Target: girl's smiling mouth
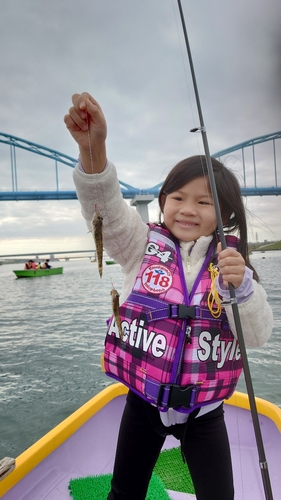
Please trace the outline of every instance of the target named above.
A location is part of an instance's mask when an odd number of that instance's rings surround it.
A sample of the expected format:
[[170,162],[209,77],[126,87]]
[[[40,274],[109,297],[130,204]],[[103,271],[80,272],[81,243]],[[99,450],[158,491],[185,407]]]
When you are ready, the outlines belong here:
[[198,226],[198,224],[194,222],[181,220],[176,220],[176,221],[180,226],[187,227],[194,227]]

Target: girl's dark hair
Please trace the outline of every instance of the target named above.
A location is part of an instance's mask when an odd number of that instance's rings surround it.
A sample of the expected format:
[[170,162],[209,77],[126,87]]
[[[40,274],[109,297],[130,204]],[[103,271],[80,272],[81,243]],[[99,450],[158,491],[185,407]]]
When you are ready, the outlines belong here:
[[[228,169],[220,162],[214,158],[211,158],[218,198],[220,207],[224,230],[227,235],[236,231],[240,240],[237,249],[245,260],[247,267],[253,270],[254,275],[254,279],[259,280],[258,276],[255,270],[249,262],[249,254],[247,238],[247,227],[245,210],[238,181],[233,172]],[[193,180],[199,177],[206,177],[208,180],[208,171],[205,156],[198,155],[187,158],[178,163],[170,172],[166,178],[159,192],[158,199],[160,209],[159,220],[161,224],[161,215],[164,208],[166,196],[178,190],[183,186]]]

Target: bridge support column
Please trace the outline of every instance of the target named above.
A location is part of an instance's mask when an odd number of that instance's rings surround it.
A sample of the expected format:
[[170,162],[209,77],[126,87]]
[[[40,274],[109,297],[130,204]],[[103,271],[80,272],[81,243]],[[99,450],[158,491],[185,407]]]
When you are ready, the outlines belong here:
[[149,222],[148,208],[148,204],[154,200],[154,195],[135,195],[133,199],[131,200],[130,205],[132,206],[136,206],[136,209],[145,223]]

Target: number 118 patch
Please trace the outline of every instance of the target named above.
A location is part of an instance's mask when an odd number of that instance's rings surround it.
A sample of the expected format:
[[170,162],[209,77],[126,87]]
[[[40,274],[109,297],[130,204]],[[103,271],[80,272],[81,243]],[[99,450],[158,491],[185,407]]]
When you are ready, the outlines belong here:
[[171,287],[173,280],[172,275],[170,271],[167,267],[160,264],[148,266],[145,270],[142,275],[142,284],[145,289],[149,292],[153,294],[159,294],[164,293]]

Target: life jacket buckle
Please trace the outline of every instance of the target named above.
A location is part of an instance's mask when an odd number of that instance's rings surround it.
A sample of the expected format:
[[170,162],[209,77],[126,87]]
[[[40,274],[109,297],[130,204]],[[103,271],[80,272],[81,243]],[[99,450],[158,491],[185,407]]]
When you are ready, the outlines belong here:
[[188,409],[193,407],[196,401],[196,396],[198,388],[196,385],[182,386],[177,385],[173,384],[161,384],[159,388],[158,396],[157,401],[157,406],[163,406],[162,397],[164,389],[170,388],[169,393],[168,402],[166,406],[169,408],[176,408],[180,406]]
[[168,307],[168,317],[171,318],[176,318],[181,319],[190,318],[195,319],[196,317],[196,307],[194,306],[187,306],[183,304],[169,304]]

